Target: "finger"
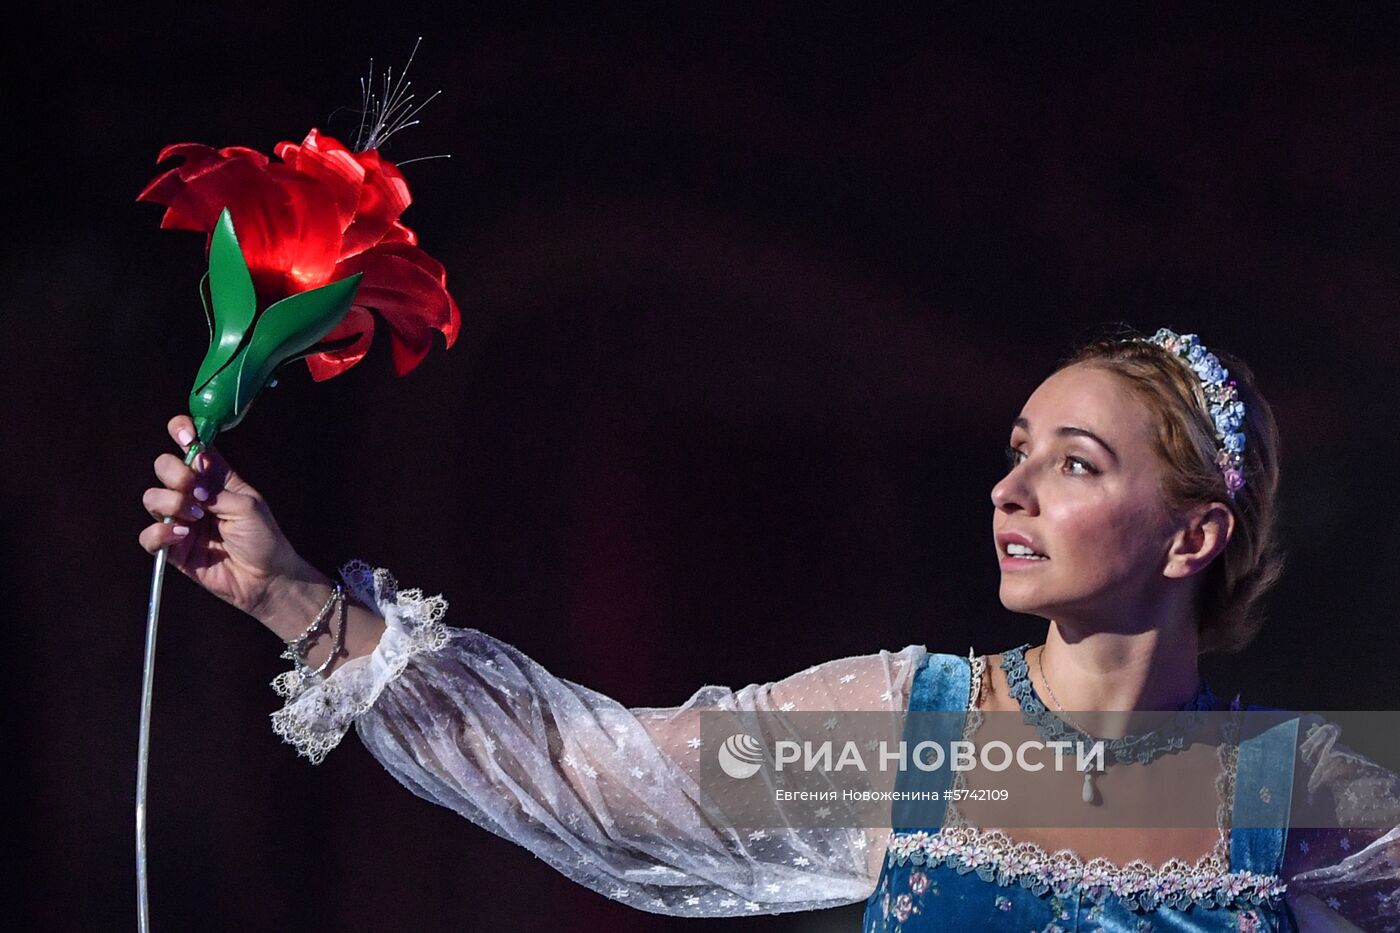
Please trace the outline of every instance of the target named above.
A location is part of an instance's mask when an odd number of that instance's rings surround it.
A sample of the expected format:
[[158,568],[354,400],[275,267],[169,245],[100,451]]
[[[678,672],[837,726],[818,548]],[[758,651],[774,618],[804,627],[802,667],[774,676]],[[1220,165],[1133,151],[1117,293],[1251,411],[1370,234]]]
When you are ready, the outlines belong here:
[[193,492],[197,486],[204,488],[206,496],[195,496],[200,499],[207,498],[209,482],[199,475],[178,456],[168,453],[161,453],[154,462],[154,472],[158,479],[168,488],[177,492],[189,494]]
[[[223,456],[215,445],[205,445],[195,459],[192,465],[196,472],[208,479],[208,484],[211,489],[229,488],[238,493],[261,499],[261,494],[235,471]],[[171,421],[172,436],[178,441],[182,435],[178,432],[184,430],[192,431],[192,427],[180,427],[178,418]]]
[[207,512],[225,518],[239,518],[253,515],[261,508],[265,508],[260,499],[225,488],[221,490],[211,491],[208,499],[199,503]]
[[181,414],[174,417],[167,423],[167,430],[170,436],[187,455],[191,445],[198,443],[201,449],[201,453],[190,465],[198,472],[207,472],[207,465],[210,459],[205,452],[212,452],[214,457],[219,457],[211,445],[200,443],[193,421],[188,415]]
[[178,443],[182,450],[188,451],[189,446],[197,439],[197,433],[193,421],[188,415],[181,414],[174,417],[168,422],[167,429],[170,437]]
[[226,489],[246,497],[261,500],[261,495],[226,466],[213,447],[203,449],[196,461],[212,456],[214,464],[212,469],[198,470],[173,454],[165,453],[157,457],[154,464],[155,473],[166,487],[180,493],[190,495],[200,503],[205,503],[219,491]]
[[205,510],[193,497],[168,489],[154,487],[146,490],[142,499],[143,506],[154,519],[161,520],[168,516],[187,522],[196,522],[206,514]]
[[149,554],[155,554],[164,547],[176,546],[182,542],[188,540],[189,526],[178,523],[165,523],[161,522],[150,525],[143,529],[138,538],[140,544]]

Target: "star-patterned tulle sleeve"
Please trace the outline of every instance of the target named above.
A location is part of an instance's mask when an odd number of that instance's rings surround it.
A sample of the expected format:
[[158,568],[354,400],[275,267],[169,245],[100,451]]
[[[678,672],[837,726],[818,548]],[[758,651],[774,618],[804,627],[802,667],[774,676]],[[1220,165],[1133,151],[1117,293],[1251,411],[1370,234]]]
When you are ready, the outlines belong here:
[[1316,813],[1319,818],[1304,821],[1336,827],[1295,825],[1288,833],[1283,871],[1289,904],[1304,933],[1317,930],[1400,931],[1400,777],[1339,742],[1340,726],[1311,713],[1303,717],[1295,782],[1295,811]]
[[383,615],[387,630],[373,654],[344,663],[329,677],[276,685],[288,702],[273,715],[274,729],[314,762],[322,760],[352,724],[371,754],[409,790],[527,848],[565,875],[595,891],[643,910],[680,916],[711,917],[819,909],[864,901],[875,888],[890,830],[884,826],[804,828],[796,809],[813,804],[762,799],[771,812],[746,813],[742,829],[726,818],[702,785],[698,712],[763,712],[763,722],[782,722],[786,713],[860,711],[889,715],[894,735],[901,730],[914,674],[927,651],[919,645],[822,663],[776,682],[741,687],[703,686],[678,708],[626,708],[607,696],[552,674],[514,647],[476,629],[447,627],[442,597],[424,598],[419,590],[398,591],[391,575],[356,560],[341,570],[351,594]]

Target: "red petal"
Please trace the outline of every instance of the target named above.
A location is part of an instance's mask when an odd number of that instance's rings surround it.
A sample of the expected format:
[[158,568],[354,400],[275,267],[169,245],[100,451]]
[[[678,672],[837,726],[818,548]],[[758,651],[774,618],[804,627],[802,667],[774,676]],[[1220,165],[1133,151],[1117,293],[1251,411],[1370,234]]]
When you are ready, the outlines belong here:
[[460,312],[458,306],[446,288],[446,273],[442,264],[417,247],[404,244],[387,244],[381,247],[381,251],[414,263],[431,275],[446,295],[449,307],[447,319],[435,325],[444,335],[447,348],[451,348],[457,339],[460,329]]
[[212,147],[197,143],[176,143],[164,147],[160,152],[156,160],[158,164],[163,162],[170,158],[178,156],[185,158],[187,164],[203,159],[217,158],[219,152]]
[[442,331],[445,338],[445,348],[451,348],[455,343],[459,334],[461,321],[459,307],[449,293],[450,315]]
[[255,190],[239,191],[229,206],[242,249],[262,301],[268,303],[288,295],[322,286],[331,280],[340,246],[340,230],[335,208],[326,187],[284,165],[271,164],[265,172],[266,184]]
[[327,341],[339,339],[357,334],[358,339],[349,347],[334,352],[311,354],[305,359],[314,381],[324,381],[340,374],[363,359],[370,349],[375,325],[373,315],[363,308],[352,307],[340,323],[323,339]]
[[[357,215],[343,235],[341,260],[348,259],[378,245],[392,229],[392,222],[372,215]],[[365,191],[371,190],[366,186]]]
[[354,301],[356,306],[373,309],[381,315],[390,328],[396,372],[402,375],[414,368],[431,347],[431,331],[439,330],[449,342],[455,341],[461,319],[455,303],[444,287],[445,278],[436,262],[412,246],[398,245],[392,249],[380,247],[346,261],[337,268],[336,277],[360,272],[364,273]]
[[346,230],[342,258],[347,258],[371,248],[379,243],[391,232],[395,233],[395,239],[401,238],[396,229],[399,217],[412,201],[406,181],[395,166],[380,157],[375,150],[354,154],[364,171],[364,185],[360,190],[354,223]]
[[396,242],[400,242],[412,245],[416,245],[418,241],[416,233],[400,222],[396,221],[391,227],[389,232],[385,236],[382,242],[387,243]]
[[450,316],[450,304],[447,294],[422,277],[423,281],[409,283],[405,275],[401,280],[386,285],[384,278],[362,280],[354,301],[356,305],[373,309],[379,313],[394,332],[404,335],[426,335],[430,329],[445,326]]
[[412,202],[410,190],[405,178],[394,164],[382,158],[375,149],[356,154],[356,157],[364,168],[366,173],[367,184],[373,184],[378,191],[380,202],[389,213],[391,219],[397,218]]
[[160,225],[160,229],[177,229],[198,232],[205,232],[205,226],[195,219],[182,214],[173,208],[166,211]]
[[393,362],[395,373],[401,377],[414,369],[418,365],[431,349],[432,342],[430,330],[419,333],[409,333],[391,330],[390,338]]
[[153,182],[143,196],[169,207],[162,225],[212,231],[222,210],[233,203],[267,195],[273,187],[264,168],[247,159],[226,159],[201,160],[176,169]]
[[[440,329],[450,321],[452,301],[445,287],[445,275],[433,272],[418,263],[425,261],[440,270],[440,265],[414,247],[399,247],[392,252],[382,247],[341,264],[336,271],[337,278],[360,270],[364,273],[355,303],[375,308],[393,324],[401,319],[406,327],[412,322]],[[409,251],[420,254],[414,258]]]
[[138,199],[174,206],[185,194],[184,189],[192,184],[206,186],[208,175],[231,166],[233,171],[255,171],[258,167],[252,160],[224,158],[218,151],[202,144],[175,144],[162,151],[161,160],[174,156],[184,156],[183,163],[159,175],[138,195]]
[[445,269],[441,263],[416,246],[405,243],[385,243],[375,250],[375,257],[395,256],[413,263],[434,277],[438,284],[445,288],[446,278]]
[[300,146],[287,142],[279,143],[275,150],[276,154],[295,170],[308,176],[324,186],[336,207],[340,229],[345,231],[355,219],[365,181],[365,170],[357,160],[354,154],[333,137],[320,135],[317,129],[312,129]]
[[262,166],[267,164],[269,160],[267,156],[255,150],[244,147],[227,147],[220,149],[197,143],[177,143],[166,146],[157,157],[157,164],[172,157],[181,156],[187,159],[187,163],[200,160],[219,161],[236,158],[243,159]]
[[164,195],[183,178],[193,177],[219,164],[233,160],[238,160],[260,166],[267,164],[268,159],[255,151],[239,147],[231,147],[220,151],[199,143],[179,143],[165,147],[158,156],[157,163],[179,156],[185,161],[161,174],[144,188],[137,199],[165,203]]

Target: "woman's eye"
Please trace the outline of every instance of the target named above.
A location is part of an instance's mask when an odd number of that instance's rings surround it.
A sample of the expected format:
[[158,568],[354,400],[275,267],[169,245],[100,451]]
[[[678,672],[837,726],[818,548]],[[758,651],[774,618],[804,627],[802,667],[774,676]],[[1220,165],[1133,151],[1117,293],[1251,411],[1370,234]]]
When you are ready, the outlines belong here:
[[[1087,461],[1079,457],[1067,455],[1064,460],[1074,475],[1094,475],[1099,472]],[[1008,470],[1013,469],[1021,462],[1024,452],[1008,445],[1005,449],[1005,456]]]

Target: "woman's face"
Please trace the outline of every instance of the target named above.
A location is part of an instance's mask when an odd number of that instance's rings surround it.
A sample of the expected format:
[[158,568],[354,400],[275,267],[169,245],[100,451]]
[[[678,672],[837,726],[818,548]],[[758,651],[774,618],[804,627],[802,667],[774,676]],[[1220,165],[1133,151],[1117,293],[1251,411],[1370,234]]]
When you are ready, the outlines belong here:
[[[1155,427],[1147,410],[1116,376],[1100,368],[1080,363],[1052,375],[1029,397],[1011,431],[1007,474],[992,490],[994,534],[1001,568],[1000,598],[1006,608],[1060,621],[1102,623],[1135,618],[1166,582],[1162,572],[1175,530],[1159,494],[1162,466],[1152,442]],[[1018,534],[1046,559],[1021,558],[1007,551]]]

